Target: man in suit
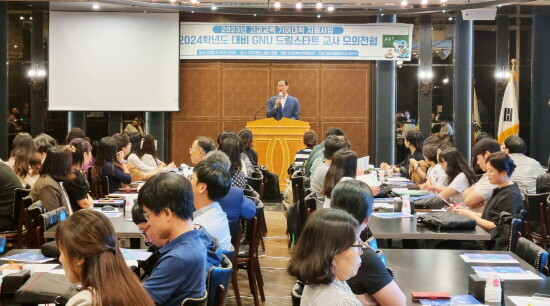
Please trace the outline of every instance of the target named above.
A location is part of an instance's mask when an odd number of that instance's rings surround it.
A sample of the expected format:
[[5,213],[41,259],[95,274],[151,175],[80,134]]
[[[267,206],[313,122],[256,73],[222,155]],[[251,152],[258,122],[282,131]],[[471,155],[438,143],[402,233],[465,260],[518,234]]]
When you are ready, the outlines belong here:
[[300,108],[298,99],[289,95],[288,90],[289,86],[286,80],[279,81],[277,86],[279,93],[279,95],[272,97],[268,100],[266,117],[269,118],[273,117],[276,120],[280,120],[284,117],[298,120],[300,117]]

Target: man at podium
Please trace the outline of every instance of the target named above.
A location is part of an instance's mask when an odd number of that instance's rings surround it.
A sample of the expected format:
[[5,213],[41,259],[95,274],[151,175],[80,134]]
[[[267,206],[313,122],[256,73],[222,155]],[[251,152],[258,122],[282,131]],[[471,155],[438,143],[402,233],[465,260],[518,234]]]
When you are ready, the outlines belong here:
[[273,117],[276,120],[281,120],[283,117],[298,120],[300,117],[300,107],[298,99],[289,95],[288,90],[289,86],[286,80],[279,81],[277,86],[279,93],[277,96],[272,97],[268,100],[266,117],[269,118]]

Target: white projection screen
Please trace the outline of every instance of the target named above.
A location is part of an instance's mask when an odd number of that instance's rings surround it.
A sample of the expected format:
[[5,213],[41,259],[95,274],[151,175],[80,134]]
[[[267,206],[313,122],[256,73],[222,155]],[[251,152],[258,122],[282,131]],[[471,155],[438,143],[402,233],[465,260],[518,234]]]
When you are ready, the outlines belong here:
[[91,12],[50,12],[49,33],[49,110],[58,111],[178,111],[179,43],[179,17],[177,13],[127,13],[115,12],[111,13]]

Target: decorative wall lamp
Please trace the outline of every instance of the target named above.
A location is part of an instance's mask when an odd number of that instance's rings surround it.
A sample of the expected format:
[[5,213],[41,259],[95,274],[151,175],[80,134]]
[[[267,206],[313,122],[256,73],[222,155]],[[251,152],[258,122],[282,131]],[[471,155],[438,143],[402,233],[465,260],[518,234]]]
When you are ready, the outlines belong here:
[[44,68],[41,68],[39,64],[36,64],[34,67],[29,69],[27,75],[29,79],[29,84],[34,90],[38,90],[42,88],[42,85],[46,75],[46,72]]
[[432,87],[433,83],[432,84],[433,75],[433,71],[426,66],[422,67],[419,72],[420,87],[420,91],[423,93],[425,101],[428,97],[428,94],[432,91]]
[[502,66],[500,69],[495,72],[495,77],[497,82],[496,85],[498,91],[501,92],[505,90],[508,80],[510,77],[510,72],[506,66]]

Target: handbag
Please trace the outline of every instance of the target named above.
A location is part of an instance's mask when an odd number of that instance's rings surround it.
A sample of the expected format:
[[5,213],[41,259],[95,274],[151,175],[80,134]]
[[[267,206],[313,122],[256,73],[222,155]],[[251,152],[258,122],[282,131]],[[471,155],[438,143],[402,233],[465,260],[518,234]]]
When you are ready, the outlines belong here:
[[444,207],[445,203],[445,201],[441,198],[437,196],[432,196],[434,197],[430,197],[417,200],[413,201],[414,207],[414,209],[440,209]]
[[417,217],[417,221],[422,225],[430,226],[439,229],[475,229],[476,225],[476,221],[469,217],[462,215],[450,212],[432,212],[421,215]]
[[44,304],[53,303],[63,305],[73,296],[78,293],[77,284],[70,283],[66,275],[62,275],[43,272],[39,272],[33,274],[21,288],[15,293],[15,302],[23,304]]

